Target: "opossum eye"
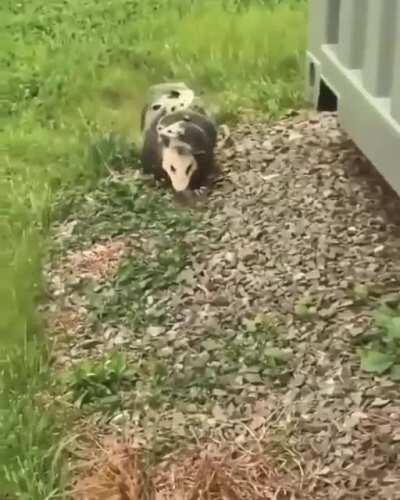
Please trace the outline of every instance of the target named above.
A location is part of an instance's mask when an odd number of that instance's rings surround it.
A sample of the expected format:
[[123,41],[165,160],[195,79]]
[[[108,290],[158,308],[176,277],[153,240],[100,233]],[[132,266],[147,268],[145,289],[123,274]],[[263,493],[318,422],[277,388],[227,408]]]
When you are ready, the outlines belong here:
[[193,165],[192,162],[186,169],[186,175],[190,175],[189,174]]
[[176,168],[172,165],[170,166],[171,172],[175,173],[176,172]]
[[155,111],[160,109],[161,107],[161,105],[160,104],[156,104],[152,106],[152,109]]

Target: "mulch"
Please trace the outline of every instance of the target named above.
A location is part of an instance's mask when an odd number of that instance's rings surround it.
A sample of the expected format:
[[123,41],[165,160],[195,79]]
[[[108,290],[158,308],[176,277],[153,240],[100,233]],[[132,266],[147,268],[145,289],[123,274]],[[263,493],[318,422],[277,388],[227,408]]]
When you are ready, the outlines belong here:
[[[167,318],[162,328],[149,326],[149,331],[130,332],[121,324],[121,332],[127,333],[123,349],[134,358],[140,342],[158,352],[176,376],[201,357],[220,378],[224,364],[230,363],[224,352],[240,337],[239,331],[255,331],[266,319],[277,323],[280,334],[276,344],[263,346],[265,356],[277,347],[287,356],[289,368],[284,383],[270,378],[257,357],[250,364],[241,360],[232,378],[210,395],[210,405],[197,406],[190,399],[176,412],[189,425],[193,417],[203,415],[195,424],[197,431],[203,425],[206,434],[222,424],[232,427],[230,436],[235,439],[238,421],[260,419],[260,428],[279,407],[281,417],[270,424],[269,433],[286,433],[287,445],[299,453],[303,478],[315,478],[301,483],[308,498],[351,499],[400,499],[400,422],[399,418],[400,400],[398,385],[387,377],[374,377],[361,371],[357,349],[373,329],[372,315],[378,305],[388,300],[400,302],[400,204],[398,198],[340,128],[335,114],[304,112],[274,124],[242,123],[233,129],[229,141],[218,153],[223,175],[206,199],[201,227],[187,233],[183,241],[191,249],[189,263],[181,274],[178,285],[152,298],[152,307],[163,304]],[[180,496],[157,497],[182,499],[209,498],[243,499],[296,498],[299,481],[295,484],[267,459],[244,454],[237,460],[221,451],[233,441],[229,439],[211,450],[207,457],[199,453],[168,464],[168,474],[162,466],[151,488],[170,491],[175,480],[183,491]],[[97,338],[92,352],[86,339],[99,334],[86,328],[84,336],[73,336],[62,356],[67,363],[109,351],[109,337]],[[155,417],[150,413],[131,417],[145,429],[150,429]],[[256,352],[261,344],[250,345],[244,333],[241,343]],[[172,419],[165,419],[163,432],[171,434]],[[145,498],[136,493],[116,498],[134,499]],[[87,496],[87,500],[106,498],[101,496]],[[168,405],[159,412],[175,410]]]

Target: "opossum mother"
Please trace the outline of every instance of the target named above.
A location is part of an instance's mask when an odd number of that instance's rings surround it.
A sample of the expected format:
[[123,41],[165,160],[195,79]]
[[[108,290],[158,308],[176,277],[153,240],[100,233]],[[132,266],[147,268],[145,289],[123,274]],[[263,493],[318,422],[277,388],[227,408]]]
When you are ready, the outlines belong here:
[[154,120],[150,127],[146,130],[142,150],[141,160],[144,171],[149,174],[153,174],[156,178],[168,180],[176,192],[181,192],[198,189],[205,186],[209,178],[215,171],[214,149],[216,144],[217,130],[213,121],[205,115],[188,110],[167,114],[158,120]]

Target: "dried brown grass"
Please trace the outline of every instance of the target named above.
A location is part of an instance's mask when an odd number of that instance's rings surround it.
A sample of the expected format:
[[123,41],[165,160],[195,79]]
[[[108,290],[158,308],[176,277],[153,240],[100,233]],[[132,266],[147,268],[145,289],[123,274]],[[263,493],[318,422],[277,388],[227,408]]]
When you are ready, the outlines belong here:
[[92,458],[88,460],[75,485],[73,495],[73,500],[291,500],[309,498],[301,493],[298,479],[290,471],[279,470],[275,465],[275,461],[264,453],[245,450],[232,443],[221,443],[213,442],[197,446],[186,452],[173,454],[157,465],[146,469],[143,458],[143,451],[131,443],[109,440],[95,451]]
[[54,333],[68,333],[68,335],[76,335],[84,331],[86,323],[86,311],[82,308],[74,310],[66,307],[63,309],[57,308],[53,311],[48,313],[47,322],[47,326],[48,330]]
[[151,493],[151,483],[149,486],[144,470],[140,453],[131,443],[125,443],[110,439],[105,439],[103,444],[98,446],[87,459],[83,471],[82,477],[78,479],[72,494],[74,500],[145,500],[154,498]]

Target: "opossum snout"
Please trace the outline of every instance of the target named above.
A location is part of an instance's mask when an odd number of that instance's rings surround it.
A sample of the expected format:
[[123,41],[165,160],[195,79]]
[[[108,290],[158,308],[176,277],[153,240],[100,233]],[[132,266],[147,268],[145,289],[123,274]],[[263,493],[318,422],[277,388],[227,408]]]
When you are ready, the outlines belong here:
[[193,193],[191,189],[188,188],[184,189],[175,191],[178,197],[187,198],[188,198],[192,197]]
[[177,202],[185,206],[193,205],[194,204],[196,200],[192,190],[188,189],[187,189],[179,191],[175,191],[174,195]]
[[192,191],[190,188],[191,187],[186,186],[185,188],[181,188],[175,185],[176,186],[173,186],[175,192],[180,196],[187,197],[191,195]]

